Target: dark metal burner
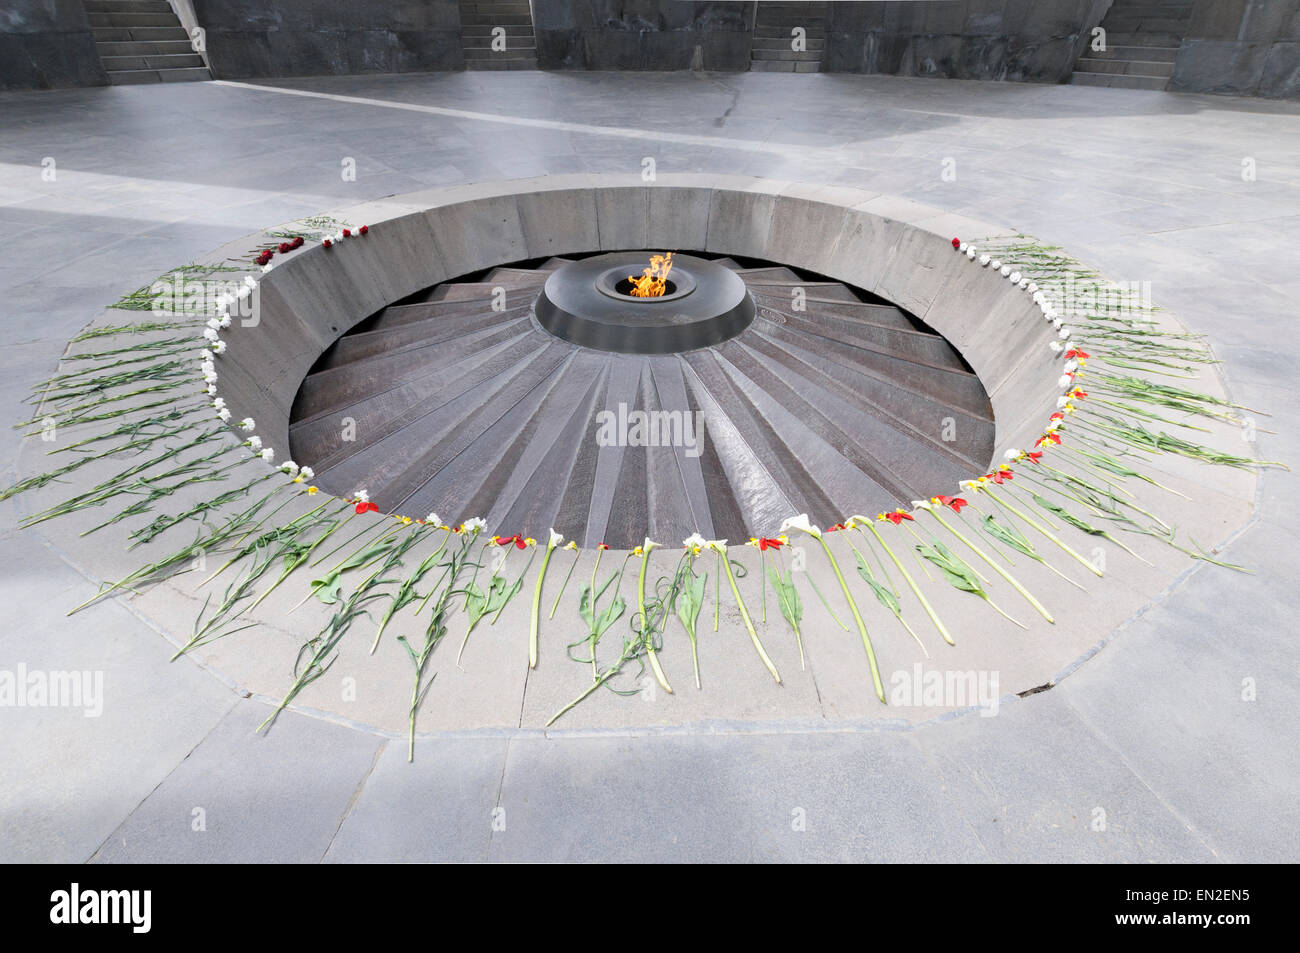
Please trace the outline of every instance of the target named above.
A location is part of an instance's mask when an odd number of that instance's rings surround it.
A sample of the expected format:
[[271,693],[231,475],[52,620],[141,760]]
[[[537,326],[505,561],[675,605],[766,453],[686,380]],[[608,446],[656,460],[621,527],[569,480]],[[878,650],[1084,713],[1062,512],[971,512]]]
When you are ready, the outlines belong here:
[[562,340],[593,349],[630,354],[670,354],[717,345],[743,332],[754,320],[756,309],[741,277],[726,267],[690,255],[675,255],[665,295],[651,298],[634,298],[626,293],[628,275],[639,275],[648,264],[651,251],[607,254],[565,264],[548,277],[533,309],[540,326]]

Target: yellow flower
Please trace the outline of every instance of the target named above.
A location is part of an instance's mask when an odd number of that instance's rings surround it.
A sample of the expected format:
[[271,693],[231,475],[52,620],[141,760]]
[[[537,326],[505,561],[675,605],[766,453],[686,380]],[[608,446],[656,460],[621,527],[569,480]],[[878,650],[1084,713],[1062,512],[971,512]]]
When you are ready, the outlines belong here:
[[526,546],[530,546],[535,547],[537,543],[536,539],[531,537],[527,537],[524,541]]
[[635,556],[639,556],[643,555],[643,546],[639,545],[633,548],[632,554]]
[[575,551],[579,548],[575,540],[570,540],[563,548],[567,550],[571,550]]
[[318,491],[318,487],[314,486],[307,486],[306,491],[308,495],[315,495]]

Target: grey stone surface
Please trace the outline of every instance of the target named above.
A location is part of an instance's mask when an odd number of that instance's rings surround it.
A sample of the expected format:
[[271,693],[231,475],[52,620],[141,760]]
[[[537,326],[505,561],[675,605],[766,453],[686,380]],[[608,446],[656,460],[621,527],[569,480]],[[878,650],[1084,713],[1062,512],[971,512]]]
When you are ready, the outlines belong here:
[[264,705],[246,701],[237,705],[164,779],[99,848],[90,860],[105,863],[141,861],[181,863],[276,862],[318,862],[324,857],[347,812],[380,755],[382,743],[378,737],[286,711],[261,735],[253,734],[270,710]]
[[197,23],[207,31],[207,54],[214,78],[224,79],[339,74],[390,73],[459,69],[464,67],[457,0],[394,0],[361,4],[324,0],[270,6],[250,0],[192,0]]
[[[1300,602],[1289,579],[1298,533],[1294,475],[1279,471],[1261,476],[1257,522],[1233,538],[1226,554],[1257,569],[1249,578],[1203,565],[1171,582],[1153,607],[1154,578],[1129,559],[1113,614],[1077,632],[1107,644],[1049,692],[1005,705],[995,719],[970,714],[902,732],[850,721],[863,710],[860,645],[830,622],[809,654],[828,720],[650,725],[638,700],[592,699],[587,725],[540,736],[528,728],[463,734],[462,772],[445,771],[455,829],[405,799],[403,741],[385,733],[353,748],[337,724],[299,736],[290,716],[263,739],[250,735],[255,715],[225,722],[192,776],[183,761],[231,705],[267,710],[264,698],[235,702],[240,657],[279,691],[294,634],[281,631],[214,655],[209,672],[165,663],[167,640],[117,604],[63,620],[59,606],[89,594],[93,583],[40,561],[41,539],[11,526],[31,502],[4,502],[3,560],[35,571],[12,584],[39,592],[29,626],[10,625],[0,637],[2,659],[99,668],[136,679],[108,732],[55,722],[68,712],[2,711],[22,764],[0,812],[22,823],[0,835],[5,859],[88,859],[119,825],[128,838],[104,844],[101,857],[318,859],[337,850],[339,858],[477,857],[487,827],[490,857],[698,857],[711,846],[710,859],[788,858],[1258,860],[1279,858],[1295,838],[1294,644],[1286,635]],[[1216,346],[1231,395],[1259,411],[1258,453],[1294,464],[1293,360],[1294,244],[1300,237],[1300,130],[1294,105],[1132,91],[863,77],[748,74],[705,85],[696,76],[563,74],[333,78],[291,84],[326,99],[217,84],[0,95],[6,134],[0,145],[0,283],[5,289],[0,401],[13,420],[29,387],[52,371],[66,341],[110,299],[255,228],[354,203],[365,220],[385,219],[383,195],[523,175],[614,169],[634,180],[645,154],[688,155],[713,173],[749,173],[892,194],[871,209],[895,222],[919,206],[1025,229],[1124,280],[1153,280],[1153,297]],[[501,663],[519,678],[526,612],[466,651],[467,679]],[[452,692],[452,678],[431,693],[414,771],[441,739],[480,691]],[[368,661],[364,644],[340,663],[377,682],[410,674],[395,644]],[[1063,627],[1013,635],[1015,647],[1044,669]],[[102,576],[114,566],[67,525],[55,540]],[[1186,467],[1177,485],[1215,508],[1241,488],[1202,497],[1215,470]],[[718,704],[763,688],[760,680],[711,677],[704,693]],[[230,805],[209,816],[210,848],[195,843],[187,822],[194,804]],[[295,791],[319,774],[330,793],[315,817]],[[268,790],[299,807],[291,822],[278,801],[264,823],[251,817]],[[507,732],[506,784],[498,805],[489,780]],[[1112,837],[1077,826],[1097,805],[1105,808]],[[58,157],[59,181],[44,183],[32,155]],[[133,608],[194,615],[162,594]],[[354,155],[363,174],[349,184],[338,177],[338,156]],[[232,778],[262,777],[257,792],[224,794]],[[354,712],[367,725],[402,714],[395,707]],[[12,434],[0,434],[8,479],[18,447]],[[878,637],[900,657],[911,639],[885,630]],[[624,115],[649,98],[652,113],[634,129]],[[1200,526],[1197,504],[1178,504],[1179,523]],[[957,181],[938,178],[943,156],[957,157]],[[620,739],[583,737],[601,725],[623,726]],[[793,807],[808,807],[806,833],[791,830]],[[1241,155],[1257,160],[1257,180],[1241,180]],[[1240,700],[1245,676],[1257,678],[1258,701]],[[901,789],[929,811],[910,811],[890,793]],[[531,217],[519,208],[525,237],[552,211]],[[1205,545],[1228,528],[1217,522],[1195,535]],[[505,807],[505,831],[490,831],[494,806]],[[542,658],[561,667],[552,630]],[[949,216],[925,225],[964,234]],[[609,808],[611,789],[638,813]],[[333,684],[303,706],[319,712]],[[972,630],[953,653],[985,637]],[[1130,595],[1146,612],[1123,611]]]
[[1067,79],[1091,28],[1100,22],[1110,0],[1050,0],[1026,4],[1015,0],[956,0],[952,2],[922,4],[902,2],[865,3],[843,2],[829,6],[824,70],[972,79],[988,79],[1056,83]]
[[63,87],[107,85],[108,79],[99,56],[82,0],[53,3],[38,0],[8,0],[0,16],[0,89],[45,89]]
[[1169,88],[1173,90],[1295,99],[1300,96],[1300,4],[1297,0],[1199,0],[1193,6],[1191,19],[1179,49]]
[[754,28],[752,5],[704,0],[665,3],[649,0],[534,0],[532,7],[539,65],[544,69],[635,70],[683,70],[740,71],[749,69],[751,36]]

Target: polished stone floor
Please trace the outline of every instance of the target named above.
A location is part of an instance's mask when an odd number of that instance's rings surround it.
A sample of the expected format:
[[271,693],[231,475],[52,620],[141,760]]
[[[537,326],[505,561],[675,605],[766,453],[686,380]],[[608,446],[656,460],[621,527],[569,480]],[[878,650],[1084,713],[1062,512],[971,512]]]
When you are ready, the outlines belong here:
[[[1294,569],[1300,520],[1293,474],[1272,470],[1263,476],[1255,521],[1225,548],[1229,558],[1257,569],[1248,577],[1205,567],[1190,571],[1053,690],[1005,704],[997,718],[959,717],[908,731],[810,731],[803,724],[700,725],[669,731],[466,733],[423,737],[409,766],[403,740],[291,713],[265,738],[251,734],[266,708],[186,660],[169,665],[164,641],[125,605],[110,601],[67,621],[63,611],[86,596],[89,583],[35,535],[15,530],[13,503],[0,511],[0,668],[102,669],[109,703],[99,719],[60,709],[0,709],[0,861],[627,860],[1294,861],[1300,820],[1300,654],[1291,613],[1300,607]],[[1012,226],[1061,245],[1118,281],[1151,281],[1153,298],[1211,341],[1235,399],[1266,411],[1254,449],[1266,458],[1300,461],[1294,370],[1300,347],[1291,336],[1300,281],[1300,106],[1139,91],[831,75],[464,73],[309,80],[263,86],[205,83],[0,95],[0,410],[16,421],[29,388],[52,370],[69,337],[108,302],[195,255],[259,227],[371,198],[434,186],[563,172],[639,172],[648,156],[662,172],[709,171],[854,185]],[[0,455],[7,481],[20,438],[0,427]]]

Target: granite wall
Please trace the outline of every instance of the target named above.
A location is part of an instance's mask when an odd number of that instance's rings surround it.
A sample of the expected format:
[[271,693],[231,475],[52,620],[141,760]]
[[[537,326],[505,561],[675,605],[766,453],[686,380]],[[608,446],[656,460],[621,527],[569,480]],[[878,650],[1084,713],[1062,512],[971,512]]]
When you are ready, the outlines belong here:
[[654,70],[702,69],[720,71],[748,71],[754,22],[754,4],[736,2],[689,2],[685,0],[533,0],[532,8],[540,69],[593,69]]
[[1179,51],[1169,89],[1181,91],[1252,95],[1274,98],[1300,98],[1300,0],[1196,0],[1189,26]]
[[464,66],[460,40],[460,20],[457,0],[294,0],[288,3],[263,0],[192,0],[198,23],[207,31],[207,57],[214,77],[219,79],[453,70]]
[[1111,4],[1111,0],[951,0],[947,2],[838,2],[830,4],[826,54],[823,63],[823,70],[989,80],[1004,80],[1058,83],[1067,79],[1084,44]]
[[4,0],[0,5],[0,89],[38,89],[79,86],[106,85],[108,80],[97,51],[82,0]]

